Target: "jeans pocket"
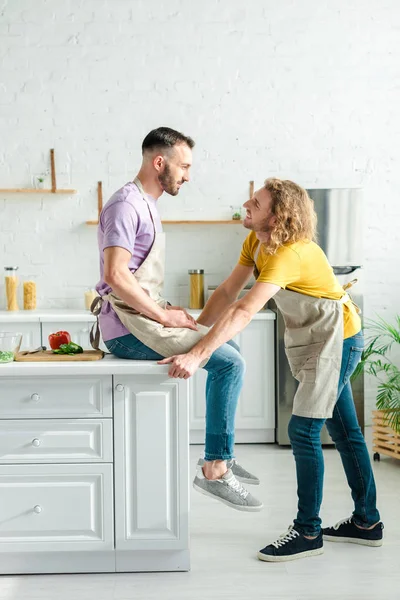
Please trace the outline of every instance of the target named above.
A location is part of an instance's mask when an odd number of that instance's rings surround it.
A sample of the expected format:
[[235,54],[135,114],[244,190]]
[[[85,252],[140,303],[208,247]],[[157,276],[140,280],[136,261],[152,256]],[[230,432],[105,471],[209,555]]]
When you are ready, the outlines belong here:
[[346,385],[361,359],[363,348],[355,346],[351,348],[348,357],[348,362],[347,364],[343,382],[345,386]]
[[145,353],[132,347],[125,346],[124,344],[117,340],[111,344],[111,348],[109,347],[110,352],[119,358],[125,359],[136,360],[148,360],[148,359]]

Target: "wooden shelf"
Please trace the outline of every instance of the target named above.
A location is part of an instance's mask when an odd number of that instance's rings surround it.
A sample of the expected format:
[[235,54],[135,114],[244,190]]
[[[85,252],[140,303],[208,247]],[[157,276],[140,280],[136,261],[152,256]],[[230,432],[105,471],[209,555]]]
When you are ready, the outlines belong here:
[[102,181],[98,181],[97,190],[98,210],[98,220],[94,220],[86,221],[87,226],[88,225],[98,225],[99,223],[100,216],[103,206],[103,204]]
[[22,188],[0,188],[0,193],[5,193],[10,194],[14,193],[31,194],[69,194],[69,195],[77,193],[77,190],[71,189],[57,189],[56,181],[55,160],[55,154],[54,149],[50,149],[50,155],[51,177],[51,189]]
[[[194,225],[203,225],[207,224],[216,225],[239,225],[243,225],[243,220],[232,219],[228,220],[162,220],[162,224],[169,225],[169,224]],[[98,220],[87,221],[86,224],[89,225],[99,225],[99,220],[100,214],[103,206],[102,189],[102,184],[101,180],[98,184]],[[250,198],[254,195],[254,181],[250,181]]]
[[12,193],[35,194],[73,194],[77,193],[77,190],[71,189],[57,189],[54,191],[51,189],[47,189],[25,188],[15,188],[11,189],[5,188],[1,188],[0,193]]
[[162,223],[165,224],[221,224],[234,225],[241,224],[244,222],[241,220],[236,220],[233,219],[229,220],[163,220]]

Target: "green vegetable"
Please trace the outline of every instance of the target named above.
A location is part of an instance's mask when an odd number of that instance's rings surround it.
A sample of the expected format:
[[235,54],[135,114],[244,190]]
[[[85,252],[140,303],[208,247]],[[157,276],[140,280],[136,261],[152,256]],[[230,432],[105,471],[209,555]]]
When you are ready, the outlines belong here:
[[14,353],[11,351],[0,351],[0,363],[6,363],[14,361]]
[[83,348],[77,344],[73,342],[71,342],[67,344],[61,344],[59,348],[52,351],[54,352],[52,353],[66,355],[64,354],[73,355],[83,353]]

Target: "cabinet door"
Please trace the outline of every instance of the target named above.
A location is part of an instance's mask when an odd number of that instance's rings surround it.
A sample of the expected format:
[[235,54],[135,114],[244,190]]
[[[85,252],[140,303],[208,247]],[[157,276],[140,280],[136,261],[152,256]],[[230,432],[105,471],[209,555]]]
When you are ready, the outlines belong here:
[[189,398],[190,420],[190,443],[195,444],[204,444],[205,434],[205,423],[206,405],[205,396],[207,373],[204,369],[199,369],[189,380]]
[[3,332],[17,332],[22,334],[21,350],[30,350],[35,349],[41,345],[41,331],[39,322],[17,322],[8,323],[0,322],[0,330]]
[[[116,509],[115,521],[116,529],[117,572],[130,566],[130,570],[135,570],[135,560],[141,561],[141,570],[163,570],[163,564],[157,552],[169,553],[188,549],[188,520],[189,498],[188,463],[188,383],[184,380],[171,379],[165,375],[114,376],[115,503]],[[171,570],[181,569],[182,553],[177,552],[177,565],[169,564]]]
[[[237,443],[258,443],[275,441],[275,390],[274,367],[274,321],[268,320],[253,320],[234,340],[240,347],[240,351],[246,362],[246,373],[243,388],[238,404],[235,427],[235,439]],[[204,443],[205,427],[205,390],[206,374],[205,370],[199,370],[190,381],[190,440],[191,444]]]
[[274,321],[264,320],[253,321],[234,339],[240,347],[241,353],[246,362],[246,371],[244,384],[238,406],[236,418],[236,441],[240,443],[275,442],[275,380],[274,357]]
[[90,331],[93,323],[88,322],[69,322],[56,321],[52,322],[42,322],[42,344],[49,347],[48,336],[52,333],[62,330],[67,331],[70,333],[72,341],[80,345],[85,350],[91,350],[92,348],[90,344]]
[[67,551],[112,550],[113,546],[113,497],[112,490],[113,480],[111,463],[101,465],[28,465],[0,466],[0,494],[1,500],[0,523],[0,552],[34,552]]

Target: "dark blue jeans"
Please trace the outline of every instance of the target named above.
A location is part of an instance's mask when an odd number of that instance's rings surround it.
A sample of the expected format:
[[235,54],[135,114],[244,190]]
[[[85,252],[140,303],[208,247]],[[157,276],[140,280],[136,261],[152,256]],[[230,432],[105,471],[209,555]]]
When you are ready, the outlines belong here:
[[292,415],[289,425],[289,435],[295,457],[298,488],[298,513],[295,522],[296,527],[306,535],[314,536],[318,534],[321,528],[321,521],[319,514],[323,492],[324,463],[320,437],[321,428],[326,423],[327,429],[339,452],[354,502],[353,518],[356,524],[366,527],[373,525],[381,519],[376,506],[376,488],[369,453],[357,419],[350,382],[350,378],[360,359],[364,344],[362,331],[354,336],[344,340],[337,401],[331,419],[321,419],[309,418]]
[[[205,459],[210,461],[219,459],[226,460],[233,458],[234,446],[235,416],[238,401],[243,384],[245,368],[245,363],[235,342],[224,344],[213,353],[204,368],[208,373],[206,385],[206,425],[205,448]],[[159,360],[163,357],[145,345],[134,336],[130,334],[104,342],[111,353],[121,358],[136,360]]]

